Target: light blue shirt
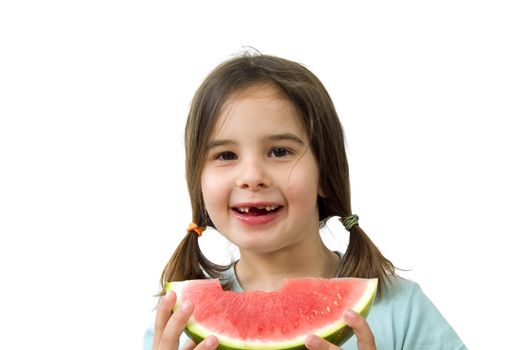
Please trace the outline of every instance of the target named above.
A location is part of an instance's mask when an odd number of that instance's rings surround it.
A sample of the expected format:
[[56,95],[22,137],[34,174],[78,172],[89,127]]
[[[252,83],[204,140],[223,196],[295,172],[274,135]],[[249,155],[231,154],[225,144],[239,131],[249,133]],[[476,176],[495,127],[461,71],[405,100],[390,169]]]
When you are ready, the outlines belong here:
[[[394,277],[382,297],[376,300],[368,316],[367,321],[376,341],[377,349],[392,350],[465,350],[466,347],[452,328],[432,303],[424,294],[417,283],[398,277]],[[239,284],[233,266],[226,273],[233,281],[232,290],[238,292],[244,291]],[[144,345],[144,350],[150,350],[152,346],[153,332],[150,328],[145,334]],[[357,350],[357,340],[353,335],[341,348],[347,350]],[[187,339],[185,333],[180,340],[180,344],[184,344]]]

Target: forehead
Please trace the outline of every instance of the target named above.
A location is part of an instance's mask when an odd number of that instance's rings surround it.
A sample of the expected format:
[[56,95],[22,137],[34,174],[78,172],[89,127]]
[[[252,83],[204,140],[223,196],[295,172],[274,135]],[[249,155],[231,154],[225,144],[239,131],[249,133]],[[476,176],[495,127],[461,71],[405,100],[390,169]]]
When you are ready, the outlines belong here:
[[277,130],[298,133],[305,138],[306,132],[301,115],[299,111],[284,92],[279,88],[271,84],[259,84],[234,92],[225,101],[217,117],[217,122],[211,135],[211,139],[223,136],[229,131],[245,130],[246,133],[257,131],[276,132]]

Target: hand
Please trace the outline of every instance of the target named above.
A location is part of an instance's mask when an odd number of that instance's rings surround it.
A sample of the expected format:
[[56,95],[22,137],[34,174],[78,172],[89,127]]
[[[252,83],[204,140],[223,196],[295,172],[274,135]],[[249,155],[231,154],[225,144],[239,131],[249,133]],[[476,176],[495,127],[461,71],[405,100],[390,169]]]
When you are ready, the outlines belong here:
[[[177,350],[179,346],[179,339],[194,309],[193,303],[187,301],[174,313],[171,312],[176,302],[176,294],[173,292],[168,292],[161,300],[157,311],[155,323],[155,331],[152,350]],[[197,345],[191,340],[183,346],[183,350],[213,350],[217,348],[218,344],[218,339],[214,336],[210,336]]]
[[[349,309],[344,315],[344,320],[354,331],[357,340],[358,350],[376,350],[376,347],[374,337],[365,319],[361,315]],[[340,349],[339,347],[315,335],[308,335],[305,341],[305,346],[310,350],[331,350]]]

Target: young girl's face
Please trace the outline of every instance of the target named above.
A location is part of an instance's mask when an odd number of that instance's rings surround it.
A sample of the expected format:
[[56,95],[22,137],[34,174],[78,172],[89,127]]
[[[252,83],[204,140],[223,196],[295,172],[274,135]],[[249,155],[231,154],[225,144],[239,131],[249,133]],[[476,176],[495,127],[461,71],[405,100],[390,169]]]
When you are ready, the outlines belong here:
[[211,135],[201,180],[203,196],[206,210],[219,232],[241,249],[262,253],[266,253],[306,244],[307,238],[318,234],[319,226],[319,217],[317,205],[317,197],[320,192],[319,185],[319,169],[314,156],[309,146],[308,137],[297,110],[281,91],[269,85],[257,85],[233,94],[225,103],[218,118],[216,126]]

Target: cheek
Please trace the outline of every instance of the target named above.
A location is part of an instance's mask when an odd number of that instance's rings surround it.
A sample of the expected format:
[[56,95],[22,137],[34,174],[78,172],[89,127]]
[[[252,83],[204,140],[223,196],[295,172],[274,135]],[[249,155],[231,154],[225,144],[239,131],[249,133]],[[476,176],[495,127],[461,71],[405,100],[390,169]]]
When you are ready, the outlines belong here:
[[222,206],[223,206],[225,194],[223,190],[223,184],[219,181],[219,177],[215,176],[212,176],[204,171],[202,174],[201,182],[202,192],[205,207],[212,219],[214,213]]
[[295,206],[298,206],[302,208],[315,208],[317,204],[317,197],[319,193],[319,175],[317,170],[313,167],[307,167],[300,171],[295,171],[299,169],[294,169],[293,174],[290,176],[287,188],[287,195],[288,199],[293,201]]
[[290,200],[294,201],[294,205],[297,205],[301,207],[313,207],[316,205],[318,192],[316,189],[318,185],[309,181],[304,181],[301,186],[290,186],[288,190],[288,196]]

